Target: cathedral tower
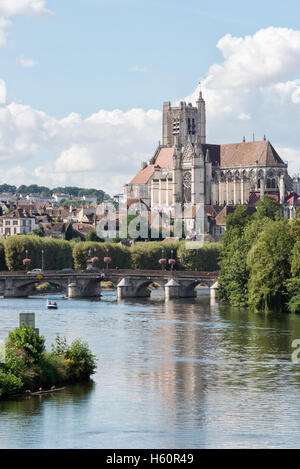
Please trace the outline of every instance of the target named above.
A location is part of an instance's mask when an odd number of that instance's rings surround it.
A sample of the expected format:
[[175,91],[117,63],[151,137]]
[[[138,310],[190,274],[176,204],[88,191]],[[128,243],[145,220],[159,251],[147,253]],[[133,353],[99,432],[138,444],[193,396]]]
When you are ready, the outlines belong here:
[[206,144],[206,115],[205,102],[202,96],[201,90],[197,102],[197,106],[195,107],[190,103],[180,102],[179,106],[171,107],[171,102],[164,102],[163,107],[163,147],[173,147],[175,144],[175,140],[177,140],[179,145],[185,146],[188,139],[193,143],[197,141],[202,144]]

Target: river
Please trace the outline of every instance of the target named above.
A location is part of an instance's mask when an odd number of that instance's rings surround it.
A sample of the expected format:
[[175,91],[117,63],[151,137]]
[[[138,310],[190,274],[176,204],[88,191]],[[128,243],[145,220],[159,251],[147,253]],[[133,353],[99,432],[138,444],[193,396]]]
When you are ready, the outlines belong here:
[[108,448],[122,449],[161,448],[169,449],[202,448],[300,448],[300,366],[291,362],[292,341],[300,338],[300,317],[282,314],[258,315],[248,311],[210,305],[208,291],[200,291],[196,299],[165,302],[160,291],[155,291],[150,299],[118,302],[114,291],[106,291],[100,301],[67,300],[57,294],[59,309],[55,311],[47,310],[45,297],[34,297],[27,299],[0,299],[0,340],[6,339],[9,331],[17,326],[20,312],[36,312],[36,326],[45,337],[49,349],[57,333],[67,338],[68,342],[79,337],[87,341],[98,360],[98,368],[91,384],[74,386],[51,396],[22,398],[0,402],[0,448]]

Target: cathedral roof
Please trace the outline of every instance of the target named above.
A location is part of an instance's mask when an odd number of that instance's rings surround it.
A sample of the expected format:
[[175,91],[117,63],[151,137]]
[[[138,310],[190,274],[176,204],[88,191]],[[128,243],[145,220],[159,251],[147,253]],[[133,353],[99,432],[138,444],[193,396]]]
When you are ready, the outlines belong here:
[[220,146],[220,158],[219,163],[221,167],[248,166],[253,166],[257,164],[263,166],[284,165],[284,163],[275,150],[269,141],[252,142],[245,142],[233,144],[224,144]]
[[151,177],[154,171],[154,164],[146,166],[143,170],[142,168],[137,175],[131,180],[130,184],[147,184],[147,183]]
[[156,165],[160,166],[161,168],[165,168],[172,169],[173,167],[173,163],[174,147],[168,147],[164,148],[161,148],[156,159],[155,164]]

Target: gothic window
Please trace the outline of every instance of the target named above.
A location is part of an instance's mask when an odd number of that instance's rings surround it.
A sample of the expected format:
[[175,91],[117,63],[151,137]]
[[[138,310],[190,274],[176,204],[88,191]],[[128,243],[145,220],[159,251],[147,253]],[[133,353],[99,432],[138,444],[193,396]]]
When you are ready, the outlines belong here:
[[180,132],[180,119],[174,119],[173,122],[173,135],[178,135]]
[[273,189],[276,189],[276,181],[273,177],[272,181],[272,185],[271,183]]
[[195,135],[196,131],[195,120],[193,117],[192,122],[192,134]]
[[187,171],[184,173],[183,182],[184,198],[184,202],[186,203],[190,203],[191,201],[191,172]]
[[191,120],[189,117],[187,120],[187,130],[188,134],[191,134],[192,132],[191,124]]

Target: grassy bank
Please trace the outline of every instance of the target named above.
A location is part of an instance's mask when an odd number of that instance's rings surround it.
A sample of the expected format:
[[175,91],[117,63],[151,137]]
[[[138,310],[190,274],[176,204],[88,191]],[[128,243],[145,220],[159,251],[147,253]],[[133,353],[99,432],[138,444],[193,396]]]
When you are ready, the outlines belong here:
[[39,336],[32,328],[25,326],[9,333],[8,339],[5,345],[5,362],[0,364],[0,399],[27,392],[35,392],[41,389],[44,390],[63,385],[88,381],[96,369],[96,361],[95,357],[91,352],[87,344],[78,339],[68,345],[65,339],[57,336],[55,342],[51,348],[51,352],[47,352],[45,346],[45,340],[43,336]]

